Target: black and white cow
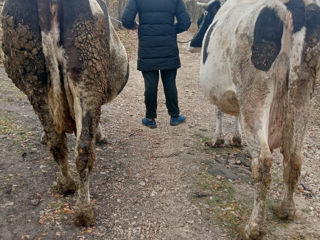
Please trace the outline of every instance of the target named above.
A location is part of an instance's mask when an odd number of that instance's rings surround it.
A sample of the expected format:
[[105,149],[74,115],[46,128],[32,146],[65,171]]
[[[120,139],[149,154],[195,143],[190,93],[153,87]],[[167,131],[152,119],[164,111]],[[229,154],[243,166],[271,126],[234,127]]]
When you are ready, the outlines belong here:
[[[40,120],[47,135],[50,149],[54,159],[59,164],[58,185],[60,191],[64,193],[78,189],[78,195],[75,210],[77,224],[84,225],[91,225],[94,221],[94,212],[89,193],[89,174],[93,167],[95,158],[94,141],[101,112],[101,105],[110,101],[118,95],[125,85],[128,79],[128,61],[126,52],[110,22],[107,6],[104,0],[6,0],[2,14],[3,36],[3,49],[5,56],[5,68],[8,75],[17,87],[26,94]],[[79,176],[79,183],[77,184],[70,174],[67,159],[66,133],[75,133],[77,137],[77,142],[75,150],[76,165]]]
[[283,174],[285,185],[283,201],[274,208],[279,217],[291,219],[295,217],[295,207],[293,195],[301,170],[302,156],[301,152],[316,82],[320,80],[320,8],[318,2],[311,0],[228,0],[219,10],[208,28],[202,42],[200,74],[200,83],[207,97],[224,112],[232,115],[239,116],[242,131],[247,141],[252,158],[252,174],[254,181],[255,190],[253,210],[249,222],[239,228],[241,235],[243,239],[262,239],[264,234],[265,206],[267,192],[270,186],[271,178],[270,170],[272,163],[272,151],[277,148],[281,148],[284,164]]
[[[198,5],[205,7],[204,14],[203,12],[197,22],[198,27],[198,31],[194,37],[191,41],[189,45],[189,52],[200,52],[202,45],[202,41],[207,30],[221,6],[227,1],[225,0],[213,0],[207,3],[203,3],[197,2]],[[216,117],[216,126],[214,134],[212,141],[212,146],[219,147],[223,146],[225,142],[225,139],[223,131],[223,118],[224,114],[217,106],[215,115]],[[234,146],[241,146],[242,142],[238,117],[235,117],[234,122],[234,130],[232,139],[231,144]]]

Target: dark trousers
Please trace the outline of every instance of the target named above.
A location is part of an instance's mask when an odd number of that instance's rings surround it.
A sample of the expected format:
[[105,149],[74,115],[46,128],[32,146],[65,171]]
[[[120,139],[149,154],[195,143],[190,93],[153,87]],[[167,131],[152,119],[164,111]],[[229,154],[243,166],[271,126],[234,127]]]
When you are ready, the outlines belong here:
[[[172,70],[160,70],[162,82],[163,83],[164,91],[166,99],[166,105],[168,110],[168,114],[172,117],[179,117],[178,97],[176,85],[176,80],[177,68]],[[146,114],[146,118],[157,118],[157,96],[159,77],[159,71],[157,70],[155,71],[142,71],[144,79],[145,85],[145,96]]]

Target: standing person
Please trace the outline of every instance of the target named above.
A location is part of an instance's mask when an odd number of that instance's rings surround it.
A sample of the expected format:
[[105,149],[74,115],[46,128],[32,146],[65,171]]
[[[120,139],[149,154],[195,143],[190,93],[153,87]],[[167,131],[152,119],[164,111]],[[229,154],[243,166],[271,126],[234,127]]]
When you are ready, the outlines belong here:
[[[142,72],[145,84],[145,94],[146,116],[142,119],[142,123],[146,126],[152,128],[156,128],[157,106],[157,96],[159,77],[160,72],[166,99],[166,104],[170,117],[170,125],[178,125],[186,120],[186,116],[179,115],[178,96],[176,85],[176,78],[177,70],[181,65],[179,55],[179,51],[177,43],[177,34],[185,31],[191,26],[190,17],[182,0],[129,0],[122,17],[122,23],[125,28],[133,30],[138,29],[139,43],[137,68]],[[137,13],[139,16],[139,24],[135,22]]]

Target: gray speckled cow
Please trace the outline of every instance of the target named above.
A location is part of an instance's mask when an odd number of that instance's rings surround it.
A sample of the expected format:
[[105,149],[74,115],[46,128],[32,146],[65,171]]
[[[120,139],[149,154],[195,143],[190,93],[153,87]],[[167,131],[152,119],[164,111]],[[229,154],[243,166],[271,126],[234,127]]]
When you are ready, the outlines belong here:
[[79,175],[78,194],[76,205],[76,223],[80,225],[91,225],[94,221],[94,213],[89,193],[89,174],[92,169],[95,159],[94,140],[101,112],[101,105],[110,101],[118,95],[125,85],[128,79],[128,62],[126,52],[110,22],[105,1],[100,0],[7,0],[4,6],[2,14],[3,34],[3,49],[5,56],[4,64],[7,73],[17,87],[26,94],[47,134],[51,153],[59,166],[58,185],[61,192],[75,191],[77,187],[68,170],[67,157],[66,133],[75,133],[77,137],[77,144],[75,150],[76,164]]
[[302,159],[301,150],[314,94],[314,87],[320,76],[319,70],[320,64],[320,8],[315,0],[228,0],[219,10],[206,31],[200,47],[202,47],[200,72],[200,84],[208,98],[224,112],[232,115],[239,116],[243,134],[245,135],[252,158],[252,173],[255,189],[254,204],[251,216],[248,223],[238,228],[243,239],[262,239],[265,232],[264,224],[265,218],[265,202],[271,179],[270,169],[272,164],[272,151],[277,148],[281,148],[284,161],[283,175],[285,184],[284,195],[282,202],[274,208],[279,217],[291,219],[295,217],[295,207],[293,195],[300,174]]

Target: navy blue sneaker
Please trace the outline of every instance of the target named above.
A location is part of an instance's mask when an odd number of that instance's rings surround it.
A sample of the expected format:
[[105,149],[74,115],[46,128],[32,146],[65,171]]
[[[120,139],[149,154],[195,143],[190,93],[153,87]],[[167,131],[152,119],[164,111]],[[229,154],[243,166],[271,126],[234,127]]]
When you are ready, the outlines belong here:
[[180,124],[184,122],[185,122],[186,118],[185,116],[181,115],[177,117],[176,118],[172,117],[171,116],[170,123],[171,126],[175,126]]
[[155,119],[152,119],[152,121],[148,121],[147,118],[143,118],[142,120],[142,124],[150,128],[156,128],[157,126]]

